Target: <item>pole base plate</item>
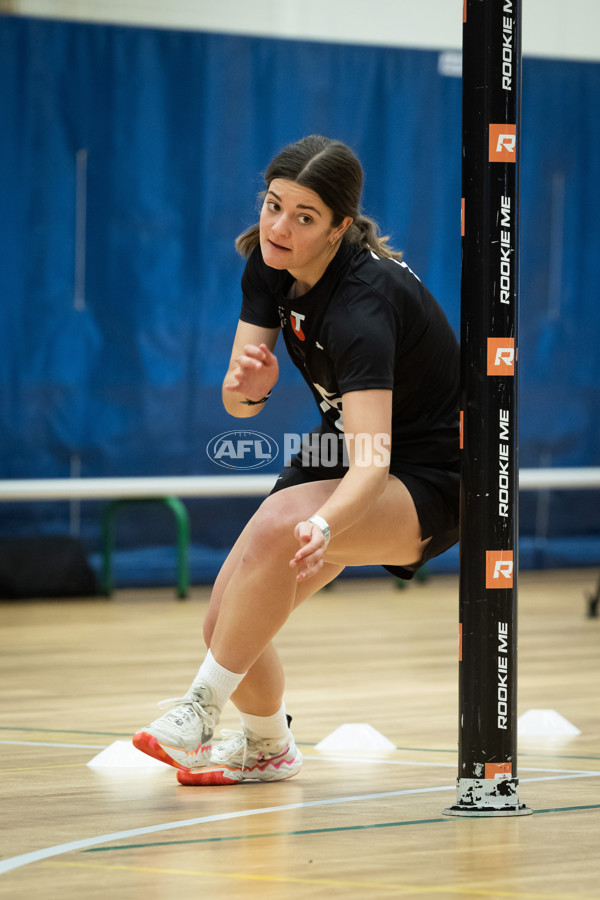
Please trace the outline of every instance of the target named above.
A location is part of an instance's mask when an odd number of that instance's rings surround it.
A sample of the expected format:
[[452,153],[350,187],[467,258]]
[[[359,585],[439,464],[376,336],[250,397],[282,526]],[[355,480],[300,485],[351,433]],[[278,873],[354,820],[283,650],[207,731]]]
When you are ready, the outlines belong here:
[[451,807],[442,810],[443,815],[459,817],[479,817],[483,818],[492,817],[520,816],[533,814],[533,810],[524,804],[515,808],[495,809],[484,809],[457,807],[459,806]]
[[469,817],[494,817],[528,815],[533,811],[524,804],[520,803],[517,791],[518,782],[517,778],[458,778],[457,783],[457,796],[456,803],[442,812],[446,815]]

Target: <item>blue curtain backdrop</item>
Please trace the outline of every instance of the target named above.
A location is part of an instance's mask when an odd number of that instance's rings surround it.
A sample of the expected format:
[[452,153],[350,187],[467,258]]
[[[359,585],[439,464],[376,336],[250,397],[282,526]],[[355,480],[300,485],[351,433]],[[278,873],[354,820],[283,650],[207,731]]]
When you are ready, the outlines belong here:
[[[260,173],[281,146],[312,131],[338,137],[354,146],[366,169],[364,204],[443,305],[458,334],[460,313],[461,79],[440,74],[437,52],[91,25],[2,17],[0,21],[0,299],[0,478],[86,477],[224,473],[205,454],[210,438],[239,425],[220,408],[220,388],[239,311],[242,262],[233,249],[234,236],[256,220]],[[524,60],[521,223],[520,458],[522,467],[600,465],[600,364],[597,350],[600,288],[597,260],[600,230],[594,199],[600,196],[600,64]],[[600,563],[600,511],[596,494],[522,494],[521,515],[521,563],[525,566],[583,565]],[[128,583],[167,582],[173,578],[173,526],[166,514],[131,508],[119,521],[117,578]],[[193,580],[211,580],[257,500],[186,501],[192,517]],[[283,363],[280,389],[252,426],[281,443],[283,433],[308,430],[318,419],[311,398],[291,365]],[[0,506],[0,537],[70,532],[73,511],[67,503],[25,503]],[[90,553],[98,553],[100,503],[83,503],[76,523]],[[77,186],[78,158],[80,185],[85,182],[85,233],[77,228]],[[456,571],[458,554],[450,552],[431,566],[436,571]],[[76,241],[79,245],[79,287],[85,261],[85,294],[76,296]],[[262,472],[277,471],[282,454]]]

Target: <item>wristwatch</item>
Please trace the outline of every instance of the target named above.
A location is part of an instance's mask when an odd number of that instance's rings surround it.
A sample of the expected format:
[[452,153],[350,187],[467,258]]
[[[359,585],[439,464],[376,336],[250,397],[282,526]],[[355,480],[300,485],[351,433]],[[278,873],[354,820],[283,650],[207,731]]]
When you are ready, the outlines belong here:
[[314,515],[308,519],[308,521],[315,524],[320,528],[323,533],[324,538],[326,546],[328,545],[330,540],[331,534],[329,525],[324,518],[318,515]]

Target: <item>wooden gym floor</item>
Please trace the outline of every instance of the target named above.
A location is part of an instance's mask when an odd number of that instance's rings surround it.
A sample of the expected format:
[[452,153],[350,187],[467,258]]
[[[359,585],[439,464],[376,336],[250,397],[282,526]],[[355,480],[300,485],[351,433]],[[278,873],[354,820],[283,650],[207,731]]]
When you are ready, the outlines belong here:
[[[0,898],[105,899],[217,898],[221,900],[327,898],[512,898],[516,900],[600,899],[600,619],[586,618],[585,594],[596,586],[596,570],[571,570],[520,574],[519,714],[531,709],[554,709],[582,731],[570,738],[521,738],[519,745],[519,798],[535,811],[532,816],[488,819],[445,817],[441,810],[454,801],[457,770],[457,578],[438,576],[400,591],[391,579],[341,580],[297,610],[277,641],[287,670],[287,707],[294,717],[294,734],[307,760],[301,773],[287,782],[206,788],[181,788],[169,767],[91,767],[86,764],[106,747],[127,747],[131,733],[157,716],[156,700],[183,694],[203,655],[200,632],[209,590],[197,587],[188,601],[176,602],[172,590],[118,591],[111,600],[98,599],[1,603],[0,773],[2,788],[2,840],[0,850]],[[314,746],[341,725],[366,722],[397,746],[389,755],[321,753]],[[221,727],[238,726],[230,705],[222,716]]]

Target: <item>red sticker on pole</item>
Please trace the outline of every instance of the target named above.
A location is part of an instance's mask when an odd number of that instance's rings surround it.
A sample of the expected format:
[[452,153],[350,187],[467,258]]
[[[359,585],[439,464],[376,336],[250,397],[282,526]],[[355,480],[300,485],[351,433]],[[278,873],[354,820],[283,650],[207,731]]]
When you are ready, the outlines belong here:
[[489,162],[510,162],[515,163],[517,157],[516,148],[517,142],[516,129],[516,125],[512,124],[489,124]]

